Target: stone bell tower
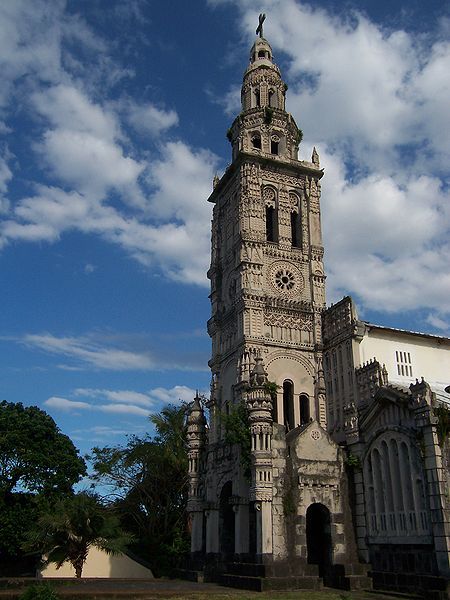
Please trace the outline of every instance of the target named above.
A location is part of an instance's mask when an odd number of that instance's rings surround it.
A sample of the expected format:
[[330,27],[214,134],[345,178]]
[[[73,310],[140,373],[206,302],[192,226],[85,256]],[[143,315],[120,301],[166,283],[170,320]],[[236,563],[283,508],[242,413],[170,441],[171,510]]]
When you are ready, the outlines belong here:
[[[304,574],[306,561],[327,564],[349,550],[343,539],[343,510],[341,500],[343,461],[339,450],[326,433],[326,403],[322,366],[321,316],[325,306],[325,283],[320,215],[320,180],[323,174],[315,148],[310,161],[299,160],[298,151],[303,134],[285,107],[286,86],[274,61],[270,44],[262,36],[262,14],[257,38],[250,51],[250,62],[244,74],[241,94],[242,108],[227,133],[232,149],[232,163],[221,178],[215,177],[210,201],[213,205],[211,266],[210,270],[212,315],[207,326],[212,339],[211,378],[208,439],[190,448],[198,458],[190,478],[194,484],[190,502],[192,521],[192,556],[225,561],[232,556],[241,563],[284,564],[290,577]],[[239,407],[245,407],[250,446],[247,457],[244,438],[240,443],[231,443],[226,425]],[[310,549],[307,542],[308,507],[315,505],[310,516]],[[191,421],[199,420],[197,401]],[[322,540],[325,550],[317,549],[317,539]],[[339,525],[333,526],[334,515],[339,515]]]
[[[290,430],[314,417],[325,427],[326,411],[323,397],[317,394],[315,384],[322,359],[321,314],[325,306],[323,251],[320,221],[320,180],[323,174],[315,148],[311,161],[298,161],[298,150],[302,135],[293,118],[285,109],[286,86],[273,59],[271,45],[263,38],[258,38],[251,49],[249,66],[245,72],[242,87],[242,109],[229,130],[233,161],[222,178],[216,182],[209,201],[214,203],[212,231],[212,253],[210,270],[212,314],[208,327],[213,346],[210,364],[214,380],[213,408],[225,412],[237,399],[241,389],[235,384],[248,379],[255,355],[260,355],[268,372],[268,378],[279,386],[274,408],[274,420]],[[220,430],[213,433],[220,439]]]

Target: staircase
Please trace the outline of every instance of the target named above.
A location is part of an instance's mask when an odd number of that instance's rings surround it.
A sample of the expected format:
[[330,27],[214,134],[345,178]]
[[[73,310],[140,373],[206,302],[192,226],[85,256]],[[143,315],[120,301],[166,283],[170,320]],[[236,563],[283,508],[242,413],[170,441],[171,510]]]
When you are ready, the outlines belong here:
[[256,591],[301,589],[318,590],[324,586],[316,565],[310,565],[305,562],[295,561],[284,561],[270,564],[264,564],[248,562],[228,562],[224,564],[223,572],[217,574],[215,581],[221,585],[231,587]]

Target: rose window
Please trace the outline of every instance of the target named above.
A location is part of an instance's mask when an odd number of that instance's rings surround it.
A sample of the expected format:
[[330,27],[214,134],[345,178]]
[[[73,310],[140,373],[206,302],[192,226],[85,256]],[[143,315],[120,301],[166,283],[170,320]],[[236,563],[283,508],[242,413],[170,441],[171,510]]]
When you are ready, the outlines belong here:
[[294,287],[295,283],[295,278],[292,272],[286,269],[280,269],[275,275],[275,281],[276,285],[280,291],[289,291]]

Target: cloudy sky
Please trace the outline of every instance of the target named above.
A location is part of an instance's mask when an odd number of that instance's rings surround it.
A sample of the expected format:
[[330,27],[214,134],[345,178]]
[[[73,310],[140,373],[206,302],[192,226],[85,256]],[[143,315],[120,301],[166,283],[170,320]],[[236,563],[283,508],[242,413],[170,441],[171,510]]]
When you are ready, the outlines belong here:
[[215,172],[221,174],[231,159],[225,133],[239,108],[239,89],[260,12],[267,12],[265,31],[288,86],[288,108],[305,134],[299,155],[308,160],[315,144],[325,171],[322,206],[329,303],[351,293],[358,304],[360,316],[377,323],[447,335],[450,321],[449,220],[450,108],[450,12],[445,1],[332,1],[259,0],[173,0],[165,3],[153,0],[0,0],[0,256],[0,398],[44,407],[83,451],[147,429],[146,415],[173,401],[190,400],[196,387],[205,392],[209,384],[207,362],[211,347],[204,327],[209,314],[208,284],[210,205],[206,202]]

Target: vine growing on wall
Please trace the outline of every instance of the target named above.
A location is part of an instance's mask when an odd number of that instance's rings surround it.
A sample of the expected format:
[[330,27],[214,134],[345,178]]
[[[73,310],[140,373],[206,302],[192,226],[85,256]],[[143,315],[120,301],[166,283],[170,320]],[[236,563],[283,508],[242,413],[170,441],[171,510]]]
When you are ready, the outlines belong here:
[[450,411],[445,405],[441,405],[434,408],[434,415],[438,418],[437,429],[438,441],[440,446],[443,447],[445,443],[449,436],[450,430]]
[[247,479],[251,479],[251,435],[248,410],[244,402],[240,403],[232,407],[228,414],[223,414],[223,421],[225,428],[225,441],[231,445],[236,444],[240,446],[240,461],[244,471],[244,475]]
[[266,124],[270,124],[273,118],[274,110],[270,107],[265,107],[264,112],[264,120]]
[[285,491],[283,495],[283,509],[285,516],[292,515],[296,513],[296,504],[294,492],[295,488],[295,482],[293,478],[291,478],[288,485],[286,485]]
[[267,381],[264,385],[264,387],[265,391],[269,394],[272,400],[276,399],[277,394],[280,387],[276,382],[272,381]]
[[361,465],[360,458],[350,452],[346,455],[345,461],[348,466],[353,469],[361,468]]

